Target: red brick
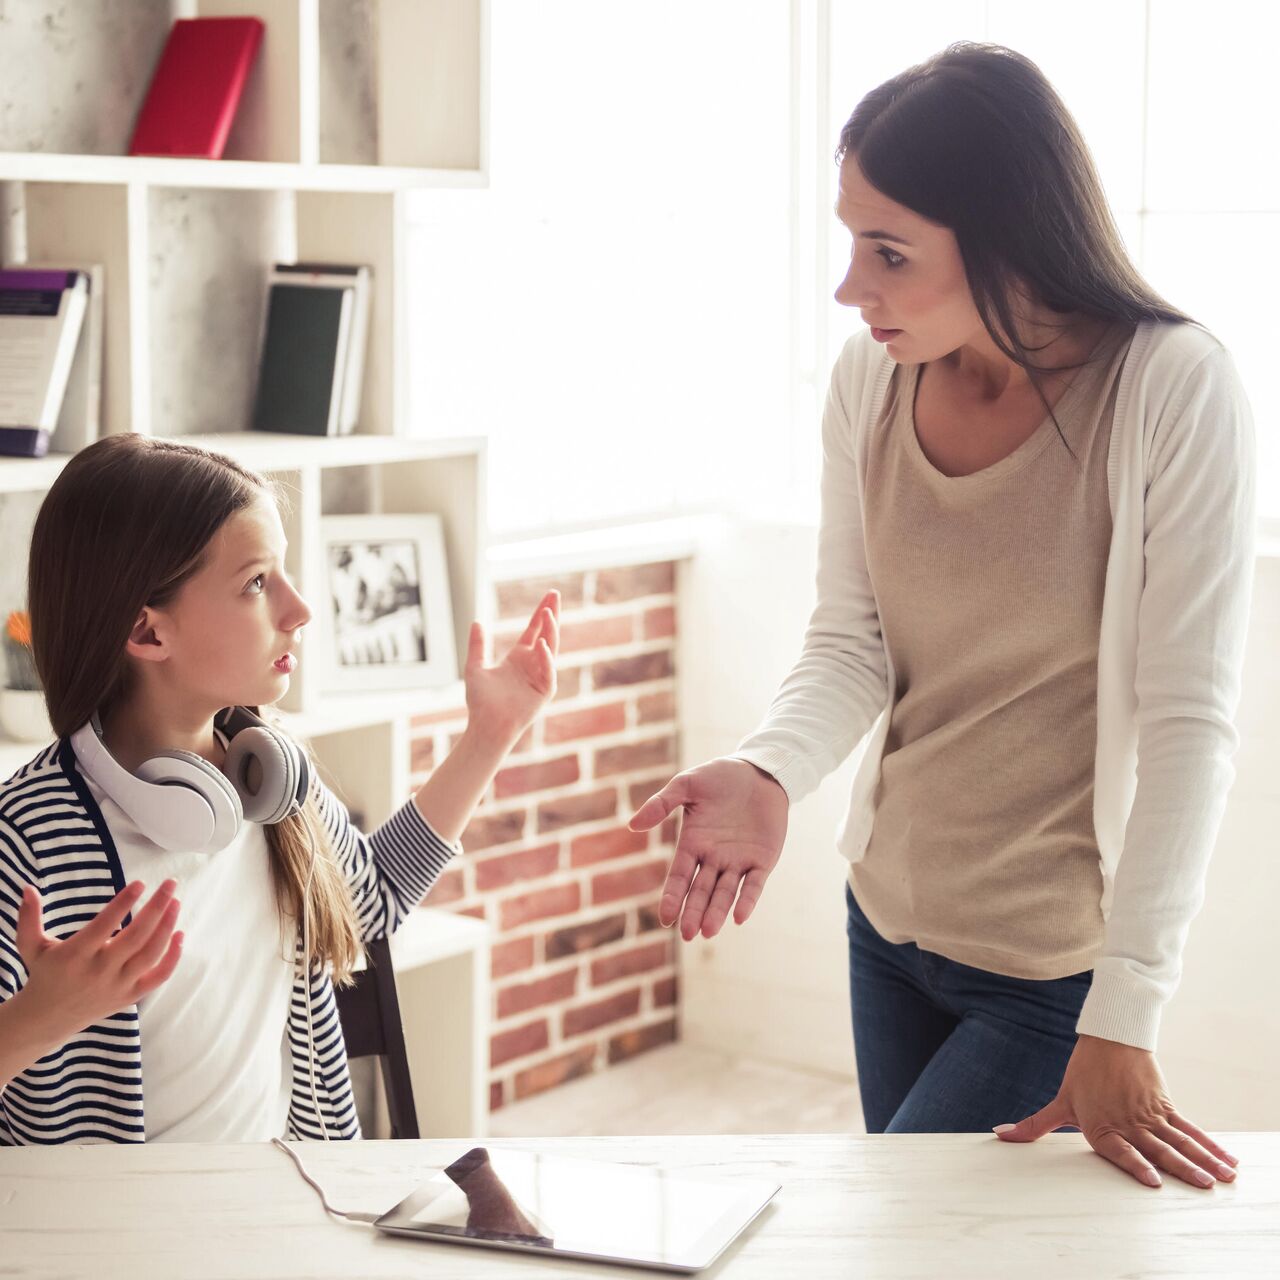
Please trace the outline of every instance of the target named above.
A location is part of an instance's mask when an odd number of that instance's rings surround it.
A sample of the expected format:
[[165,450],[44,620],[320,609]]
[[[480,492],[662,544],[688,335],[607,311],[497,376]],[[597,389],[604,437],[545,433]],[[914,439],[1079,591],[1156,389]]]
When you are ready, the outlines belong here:
[[573,1052],[538,1064],[516,1074],[514,1085],[514,1095],[516,1099],[522,1099],[591,1073],[595,1062],[597,1046],[589,1044],[582,1046]]
[[591,892],[592,905],[596,905],[654,892],[664,883],[669,866],[668,859],[659,859],[633,867],[598,874],[592,879]]
[[570,848],[570,865],[575,868],[644,851],[648,847],[649,839],[648,832],[634,832],[624,827],[595,833],[573,839]]
[[625,936],[626,928],[626,917],[620,914],[560,929],[547,935],[545,943],[545,954],[548,961],[583,952],[614,942]]
[[662,1045],[674,1042],[677,1037],[676,1022],[672,1019],[619,1034],[609,1040],[608,1058],[610,1065]]
[[501,926],[503,930],[509,930],[531,921],[562,915],[578,910],[581,905],[581,892],[579,884],[573,883],[521,894],[501,903]]
[[548,745],[621,731],[626,728],[626,703],[618,702],[546,717],[543,726],[543,740]]
[[465,892],[463,867],[455,867],[444,871],[430,888],[424,900],[431,906],[440,906],[461,900]]
[[577,754],[571,754],[551,760],[504,769],[498,772],[494,782],[496,799],[504,799],[516,795],[545,790],[571,784],[579,780],[580,772]]
[[558,575],[553,578],[539,578],[498,582],[496,586],[497,617],[501,619],[519,618],[527,623],[547,590],[554,588],[560,591],[562,616],[567,609],[581,606],[584,601],[584,573]]
[[544,1017],[513,1029],[495,1034],[490,1039],[490,1058],[491,1068],[495,1068],[510,1060],[540,1051],[548,1047],[549,1041],[548,1023]]
[[643,724],[671,721],[675,719],[676,704],[674,691],[666,690],[639,697],[637,701],[638,723]]
[[591,668],[594,688],[598,690],[602,689],[670,678],[674,675],[674,658],[670,649],[663,649],[654,652],[638,654],[629,657],[594,663]]
[[488,914],[485,905],[471,905],[473,906],[457,907],[452,908],[455,914],[466,916],[477,919],[484,920],[488,920]]
[[410,746],[410,772],[415,773],[430,772],[434,764],[434,741],[432,737],[424,735],[411,738]]
[[642,904],[636,909],[637,928],[636,933],[642,933],[675,926],[664,926],[659,917],[658,902]]
[[498,991],[497,1016],[503,1018],[526,1012],[537,1007],[569,999],[576,994],[578,975],[576,968],[530,982],[508,986]]
[[443,709],[431,712],[426,712],[413,715],[410,720],[410,725],[412,729],[423,728],[454,721],[461,721],[464,725],[469,714],[466,705]]
[[578,622],[567,623],[561,628],[560,643],[560,653],[570,653],[617,646],[633,643],[634,627],[632,618],[627,615],[614,617],[590,619]]
[[595,598],[597,603],[610,603],[629,600],[651,595],[672,594],[675,588],[675,565],[671,561],[630,567],[601,570],[596,573]]
[[593,986],[599,986],[640,973],[646,973],[673,962],[668,938],[610,956],[593,961],[591,967],[591,981]]
[[603,1000],[566,1011],[563,1016],[562,1033],[566,1037],[582,1034],[607,1024],[633,1016],[639,1011],[640,992],[638,988],[622,992]]
[[676,739],[670,735],[646,741],[626,744],[596,750],[594,760],[594,775],[599,778],[674,762],[676,754]]
[[675,636],[675,607],[669,605],[646,610],[643,619],[643,630],[645,639],[669,638]]
[[584,794],[558,797],[540,804],[537,810],[537,828],[540,835],[566,827],[613,817],[617,814],[618,796],[613,787]]
[[494,1081],[490,1083],[489,1109],[491,1113],[500,1109],[504,1104],[504,1087],[501,1081]]
[[509,854],[479,859],[474,862],[477,892],[486,892],[518,882],[546,876],[556,870],[559,860],[559,844],[550,844]]
[[653,1002],[655,1007],[674,1006],[677,1000],[678,990],[678,978],[673,975],[658,980],[654,985],[653,992]]
[[496,942],[491,946],[491,978],[495,980],[513,973],[527,969],[533,965],[535,957],[534,938],[531,936]]
[[461,842],[465,850],[473,851],[519,840],[524,834],[526,811],[521,809],[498,814],[491,814],[473,818],[462,834]]

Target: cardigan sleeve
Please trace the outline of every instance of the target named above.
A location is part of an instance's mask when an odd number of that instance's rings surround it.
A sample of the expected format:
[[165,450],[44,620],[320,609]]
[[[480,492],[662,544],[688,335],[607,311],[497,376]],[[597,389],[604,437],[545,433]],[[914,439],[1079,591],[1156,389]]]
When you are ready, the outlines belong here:
[[1256,461],[1252,413],[1229,353],[1220,346],[1201,359],[1189,373],[1165,421],[1156,423],[1149,451],[1144,508],[1144,582],[1139,603],[1135,685],[1137,705],[1137,777],[1101,953],[1076,1031],[1155,1051],[1162,1009],[1181,979],[1181,956],[1191,921],[1203,905],[1206,871],[1234,776],[1238,735],[1235,726],[1255,565]]
[[849,401],[853,392],[850,373],[856,353],[856,336],[847,343],[833,371],[822,419],[822,467],[815,606],[808,623],[800,656],[785,678],[758,728],[742,741],[731,757],[748,760],[776,778],[793,804],[811,793],[851,752],[884,710],[887,696],[887,672],[879,618],[866,560],[859,483],[854,452],[854,416],[862,407]]
[[347,808],[313,771],[312,792],[322,821],[332,843],[338,864],[352,891],[363,940],[369,942],[392,933],[425,896],[448,862],[463,850],[460,843],[444,841],[410,799],[367,836],[352,823]]

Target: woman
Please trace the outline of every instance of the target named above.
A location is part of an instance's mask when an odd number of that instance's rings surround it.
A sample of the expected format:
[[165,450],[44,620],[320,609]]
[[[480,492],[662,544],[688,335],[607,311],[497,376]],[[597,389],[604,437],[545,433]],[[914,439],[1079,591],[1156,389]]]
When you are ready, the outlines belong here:
[[633,827],[648,828],[683,806],[683,826],[660,907],[687,939],[748,918],[783,847],[789,805],[809,793],[872,731],[837,842],[851,864],[847,888],[851,1000],[860,1093],[869,1132],[977,1131],[990,1127],[1013,1142],[1076,1126],[1100,1155],[1153,1187],[1161,1169],[1199,1187],[1234,1178],[1235,1158],[1173,1107],[1154,1055],[1161,1009],[1176,987],[1187,928],[1202,903],[1205,871],[1233,775],[1234,728],[1253,571],[1254,451],[1251,413],[1229,354],[1211,334],[1156,295],[1128,261],[1079,130],[1034,63],[1005,47],[959,43],[888,81],[863,98],[840,134],[838,215],[852,234],[851,265],[835,296],[873,328],[848,341],[834,369],[824,414],[818,598],[801,654],[758,729],[731,755],[680,773],[634,815]]

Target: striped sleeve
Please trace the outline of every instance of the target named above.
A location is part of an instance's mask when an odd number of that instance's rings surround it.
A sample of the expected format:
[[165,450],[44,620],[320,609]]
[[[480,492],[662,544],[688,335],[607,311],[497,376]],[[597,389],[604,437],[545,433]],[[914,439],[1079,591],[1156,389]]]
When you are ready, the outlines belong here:
[[17,948],[17,918],[25,885],[37,883],[37,877],[30,853],[20,835],[4,817],[0,815],[0,1003],[10,998],[25,985],[27,974]]
[[352,891],[364,942],[391,934],[424,897],[449,861],[463,850],[460,842],[447,842],[432,828],[411,798],[368,836],[351,823],[348,809],[314,772],[313,793],[322,823],[329,836],[338,863]]

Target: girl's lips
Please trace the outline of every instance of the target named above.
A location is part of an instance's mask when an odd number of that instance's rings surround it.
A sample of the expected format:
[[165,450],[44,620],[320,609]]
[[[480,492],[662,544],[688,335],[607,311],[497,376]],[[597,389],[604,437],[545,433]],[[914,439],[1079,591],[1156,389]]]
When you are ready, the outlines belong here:
[[292,654],[285,654],[273,664],[276,669],[282,673],[286,674],[290,674],[296,669],[297,663],[296,657]]
[[883,329],[872,327],[871,332],[874,339],[880,342],[885,342],[893,339],[894,337],[902,332],[900,329]]

